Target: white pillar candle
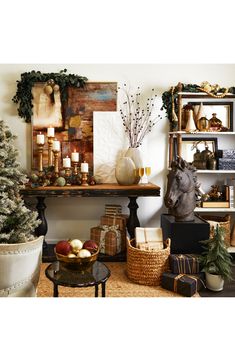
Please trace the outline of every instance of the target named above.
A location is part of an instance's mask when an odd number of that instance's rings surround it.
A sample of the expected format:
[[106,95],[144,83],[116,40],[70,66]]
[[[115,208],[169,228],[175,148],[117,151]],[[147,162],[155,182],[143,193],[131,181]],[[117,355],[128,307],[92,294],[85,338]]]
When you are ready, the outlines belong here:
[[50,137],[54,137],[54,128],[53,127],[49,127],[47,130],[47,136]]
[[56,151],[60,151],[60,141],[56,140],[54,140],[53,143],[52,149]]
[[84,162],[85,163],[81,163],[81,172],[88,173],[88,163]]
[[72,152],[71,155],[71,160],[74,162],[78,162],[79,160],[79,153],[77,152]]
[[66,168],[70,168],[71,166],[71,160],[68,156],[65,158],[63,158],[63,167]]
[[37,143],[38,144],[42,144],[43,145],[45,143],[44,134],[40,134],[42,133],[38,134],[37,135],[37,141],[36,139]]

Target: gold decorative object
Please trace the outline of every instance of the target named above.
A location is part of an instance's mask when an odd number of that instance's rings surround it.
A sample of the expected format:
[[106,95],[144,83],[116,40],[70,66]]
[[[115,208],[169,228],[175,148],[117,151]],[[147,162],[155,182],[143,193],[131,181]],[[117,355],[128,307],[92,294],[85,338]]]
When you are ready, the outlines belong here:
[[210,123],[208,119],[204,116],[202,117],[199,119],[198,119],[197,123],[197,127],[199,130],[200,131],[204,131],[204,132],[208,131],[210,127]]
[[74,269],[80,271],[84,271],[93,265],[96,260],[97,260],[99,252],[99,248],[97,252],[92,254],[90,257],[82,258],[77,256],[73,257],[72,258],[67,256],[56,253],[56,250],[55,252],[57,260],[59,261],[63,268],[64,267],[70,269]]
[[220,131],[222,127],[222,121],[215,116],[218,114],[214,113],[213,112],[212,117],[209,121],[210,128],[211,130]]
[[82,177],[81,184],[83,186],[88,186],[89,185],[87,181],[88,177],[88,172],[81,172]]
[[54,171],[56,178],[59,177],[59,173],[58,160],[58,156],[59,152],[58,150],[54,150],[53,148],[52,152],[53,150],[54,158]]
[[39,164],[39,175],[42,176],[43,172],[43,150],[44,144],[37,144],[38,148]]
[[72,161],[73,171],[73,173],[76,177],[78,174],[78,162]]
[[66,186],[70,186],[72,184],[69,182],[69,178],[71,174],[71,169],[72,168],[68,167],[63,168],[65,169],[65,176],[66,182]]
[[49,167],[53,165],[53,154],[52,149],[54,137],[50,137],[50,136],[46,139],[48,139],[48,165]]
[[221,94],[217,95],[218,91],[220,90],[220,86],[218,84],[212,85],[208,84],[210,83],[206,81],[202,83],[200,87],[197,88],[202,91],[215,98],[221,98],[225,97],[228,93],[228,88],[224,88],[224,92]]

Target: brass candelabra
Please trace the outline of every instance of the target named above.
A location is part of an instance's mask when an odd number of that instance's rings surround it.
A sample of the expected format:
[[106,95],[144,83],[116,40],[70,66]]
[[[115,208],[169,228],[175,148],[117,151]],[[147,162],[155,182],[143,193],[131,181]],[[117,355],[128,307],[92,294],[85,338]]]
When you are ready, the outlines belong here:
[[54,137],[50,137],[49,135],[48,140],[48,165],[49,167],[53,165],[53,151],[52,149]]
[[39,165],[39,176],[42,176],[43,172],[43,150],[44,144],[38,144],[38,149]]
[[59,173],[58,158],[59,152],[58,150],[54,150],[53,148],[52,152],[53,150],[54,158],[54,169],[55,177],[57,178],[59,177]]
[[87,181],[88,177],[88,172],[81,172],[82,177],[81,181],[81,185],[84,186],[88,186],[89,185]]
[[73,171],[73,173],[76,177],[78,174],[78,162],[72,161]]

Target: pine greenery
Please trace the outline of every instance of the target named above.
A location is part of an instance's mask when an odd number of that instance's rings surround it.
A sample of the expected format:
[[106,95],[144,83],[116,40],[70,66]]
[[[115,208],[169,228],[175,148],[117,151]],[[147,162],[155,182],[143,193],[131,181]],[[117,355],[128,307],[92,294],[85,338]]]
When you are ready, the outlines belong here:
[[37,212],[33,212],[25,206],[24,202],[20,194],[20,189],[22,189],[27,181],[26,175],[20,170],[20,165],[16,160],[18,153],[14,145],[15,136],[11,132],[8,126],[0,119],[0,243],[21,243],[30,241],[34,239],[33,233],[35,229],[41,222],[37,219]]
[[231,268],[232,264],[232,257],[227,250],[224,241],[224,231],[218,224],[215,230],[214,229],[214,234],[212,238],[201,242],[204,246],[205,251],[202,254],[199,259],[202,267],[202,271],[207,272],[213,274],[219,275],[225,280],[232,280],[232,272]]

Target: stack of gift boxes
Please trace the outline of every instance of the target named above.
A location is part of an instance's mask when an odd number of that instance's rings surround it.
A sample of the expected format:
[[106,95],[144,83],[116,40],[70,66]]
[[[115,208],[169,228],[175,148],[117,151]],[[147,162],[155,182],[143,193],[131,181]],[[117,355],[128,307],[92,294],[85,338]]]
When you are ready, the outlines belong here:
[[228,149],[224,150],[221,150],[217,153],[219,153],[218,168],[220,170],[235,170],[235,149]]
[[95,241],[99,245],[100,253],[108,255],[113,256],[122,252],[126,251],[126,226],[127,216],[122,213],[122,207],[119,205],[105,205],[105,215],[101,216],[100,223],[98,226],[91,228],[90,233],[90,239]]
[[163,288],[180,294],[187,297],[191,297],[192,296],[203,287],[205,287],[204,282],[204,273],[200,272],[200,268],[199,259],[197,255],[187,254],[171,254],[169,257],[170,268],[171,272],[166,272],[162,274],[162,280],[161,284]]

